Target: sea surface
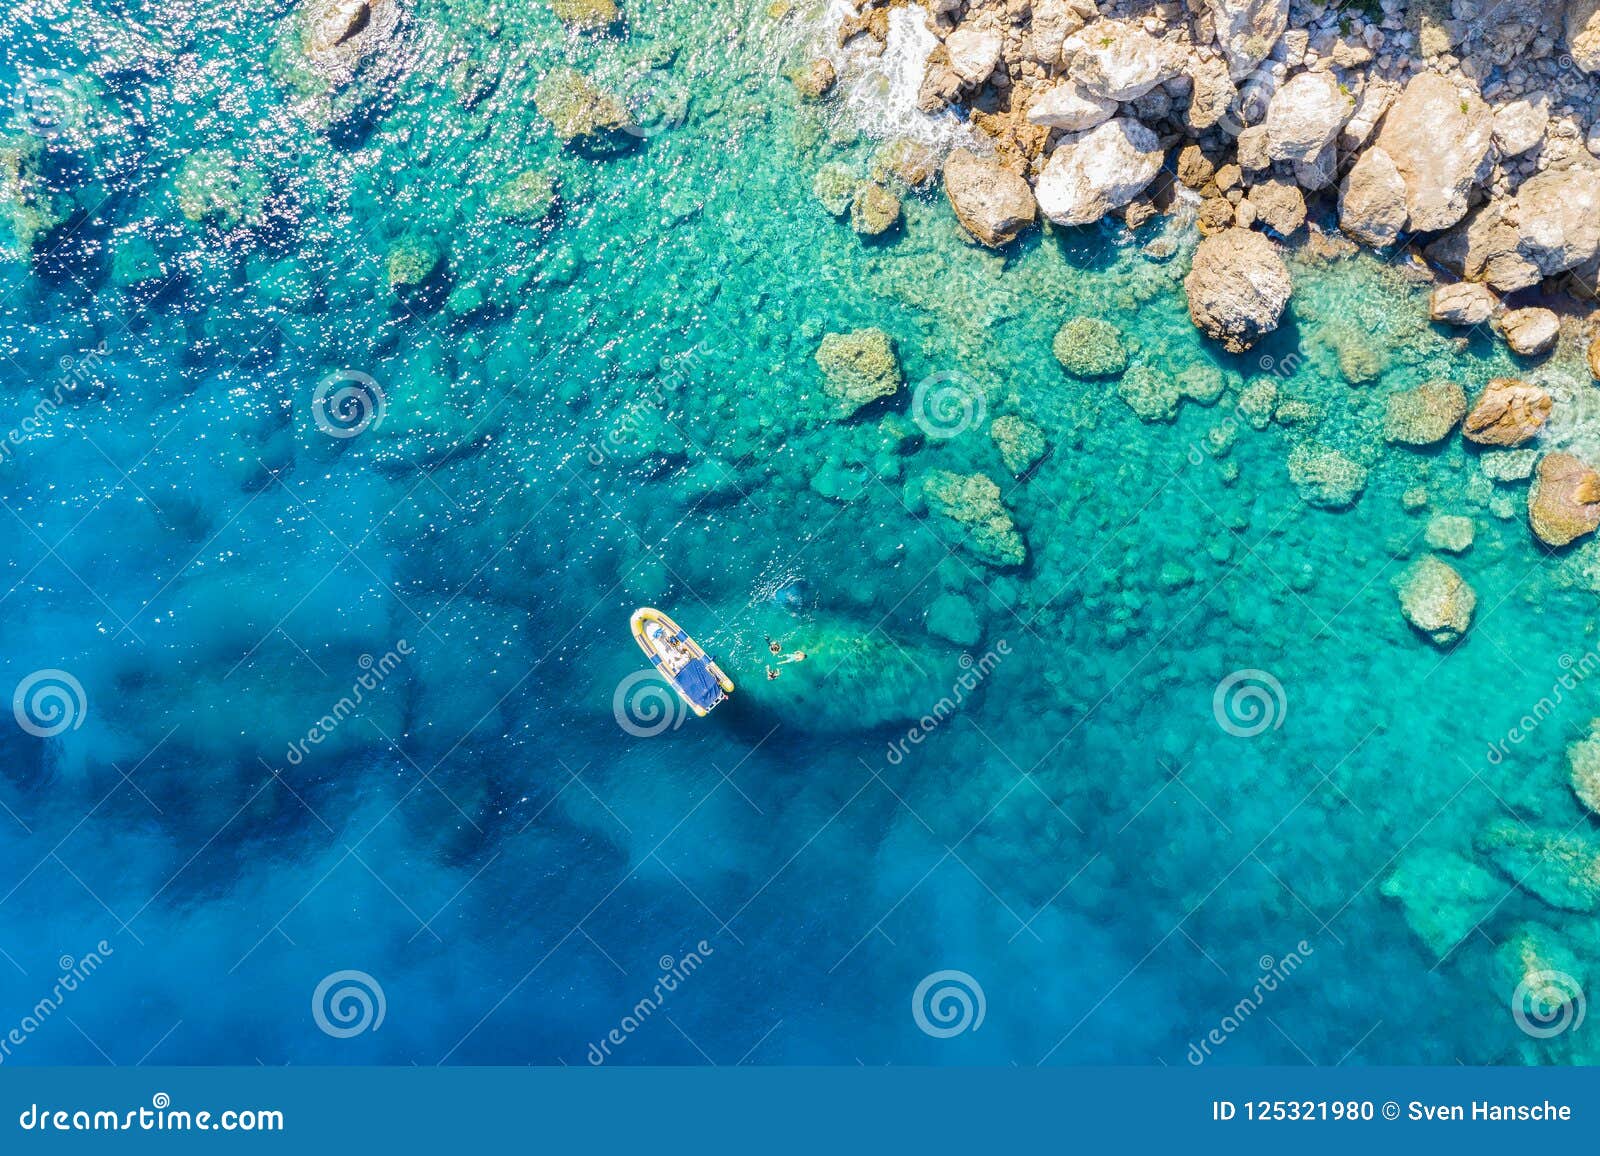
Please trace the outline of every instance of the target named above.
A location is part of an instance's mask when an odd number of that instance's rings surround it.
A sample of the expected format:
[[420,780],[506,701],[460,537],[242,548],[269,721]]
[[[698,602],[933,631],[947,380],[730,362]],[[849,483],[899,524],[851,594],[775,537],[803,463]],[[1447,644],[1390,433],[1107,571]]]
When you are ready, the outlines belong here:
[[[1538,549],[1525,524],[1525,481],[1492,482],[1457,437],[1425,452],[1383,443],[1385,397],[1427,380],[1529,375],[1563,399],[1547,445],[1600,442],[1581,364],[1516,365],[1489,334],[1453,335],[1426,323],[1427,279],[1411,264],[1306,244],[1294,255],[1295,298],[1282,330],[1248,355],[1223,355],[1190,325],[1181,285],[1195,233],[1181,211],[1142,227],[1036,231],[1003,255],[965,242],[940,192],[904,190],[900,228],[863,240],[812,195],[823,164],[865,173],[887,139],[962,140],[967,127],[913,116],[901,57],[855,68],[834,100],[803,104],[789,76],[824,30],[822,5],[628,0],[625,29],[578,35],[538,3],[418,0],[382,63],[330,97],[297,84],[292,4],[22,1],[0,8],[6,123],[0,209],[16,224],[51,220],[31,252],[12,243],[0,282],[0,691],[16,695],[0,744],[0,1062],[34,1064],[820,1064],[1563,1063],[1600,1058],[1591,1024],[1553,1032],[1512,1009],[1527,971],[1556,970],[1584,989],[1600,940],[1592,913],[1549,906],[1482,849],[1493,824],[1590,840],[1595,822],[1572,796],[1565,751],[1598,712],[1595,556]],[[1222,399],[1144,423],[1109,382],[1067,376],[1050,351],[1057,327],[1079,315],[1115,323],[1134,364],[1224,381]],[[1478,594],[1468,635],[1441,650],[1402,619],[1394,586],[1436,513],[1470,517],[1476,541],[1452,562]],[[644,603],[668,610],[721,660],[740,688],[708,719],[690,717],[645,671],[627,616]],[[565,148],[534,107],[539,80],[568,64],[628,99],[642,128],[615,156]],[[847,421],[832,416],[815,355],[824,336],[875,326],[893,338],[906,385]],[[1022,566],[993,566],[964,527],[919,500],[931,470],[991,477],[1028,550]],[[1288,456],[1300,444],[1337,448],[1371,472],[1353,509],[1310,506],[1289,480]],[[989,429],[1008,414],[1037,425],[1049,449],[1021,479],[1005,468]],[[527,171],[555,178],[559,200],[542,220],[506,214],[503,186]],[[768,639],[808,655],[768,681]]]

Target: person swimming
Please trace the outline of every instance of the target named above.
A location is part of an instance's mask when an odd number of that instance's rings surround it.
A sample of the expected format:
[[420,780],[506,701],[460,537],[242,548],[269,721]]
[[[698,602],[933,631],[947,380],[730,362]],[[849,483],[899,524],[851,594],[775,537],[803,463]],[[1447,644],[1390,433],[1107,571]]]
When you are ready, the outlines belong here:
[[766,676],[769,681],[775,680],[780,677],[781,672],[769,665],[766,668]]
[[782,648],[781,643],[767,636],[766,641],[770,653],[777,655],[781,653]]

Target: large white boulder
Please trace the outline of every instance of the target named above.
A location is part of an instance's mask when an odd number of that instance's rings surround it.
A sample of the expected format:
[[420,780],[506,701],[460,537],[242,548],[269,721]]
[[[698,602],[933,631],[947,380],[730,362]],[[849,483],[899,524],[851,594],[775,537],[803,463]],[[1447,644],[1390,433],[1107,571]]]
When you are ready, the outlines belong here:
[[1233,78],[1246,77],[1265,60],[1288,27],[1290,0],[1204,0],[1204,5],[1212,21],[1216,41],[1228,63]]
[[1340,228],[1357,240],[1374,247],[1383,247],[1394,243],[1405,226],[1408,216],[1405,181],[1392,158],[1383,148],[1373,147],[1362,153],[1342,183],[1339,201]]
[[1184,282],[1193,324],[1235,354],[1249,348],[1262,336],[1276,329],[1292,291],[1292,279],[1277,247],[1265,235],[1245,228],[1233,227],[1203,238],[1196,249],[1191,270]]
[[1085,131],[1107,121],[1117,110],[1118,102],[1089,95],[1077,81],[1064,80],[1039,93],[1030,104],[1026,116],[1029,123],[1070,132]]
[[999,62],[1003,45],[1003,37],[998,27],[988,22],[964,25],[953,32],[943,42],[949,56],[949,68],[967,85],[977,85],[987,80]]
[[1272,97],[1266,116],[1269,152],[1274,161],[1310,162],[1333,143],[1353,110],[1353,100],[1340,90],[1337,80],[1328,72],[1302,72],[1289,79]]
[[1084,225],[1098,220],[1112,210],[1130,202],[1149,185],[1161,168],[1162,152],[1157,135],[1138,121],[1118,116],[1088,131],[1061,138],[1038,177],[1035,192],[1041,213],[1059,225]]
[[1073,34],[1066,42],[1064,52],[1070,62],[1069,75],[1080,84],[1082,91],[1096,97],[1121,102],[1136,99],[1177,74],[1181,65],[1174,51],[1138,26],[1114,20],[1101,20]]
[[1412,78],[1386,114],[1375,142],[1393,161],[1405,184],[1409,228],[1414,231],[1435,231],[1450,228],[1467,215],[1469,192],[1487,175],[1494,124],[1493,112],[1475,91],[1458,89],[1455,83],[1441,75],[1425,71]]

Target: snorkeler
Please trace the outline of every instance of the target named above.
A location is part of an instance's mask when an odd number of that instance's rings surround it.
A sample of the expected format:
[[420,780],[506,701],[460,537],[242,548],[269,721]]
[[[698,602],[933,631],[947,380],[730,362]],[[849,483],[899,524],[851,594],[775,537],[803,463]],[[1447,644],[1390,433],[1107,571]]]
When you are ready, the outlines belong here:
[[766,676],[769,681],[775,680],[780,677],[780,671],[769,665],[766,668]]
[[773,640],[770,636],[766,636],[766,641],[770,653],[777,655],[781,653],[781,644],[777,641]]
[[779,659],[779,665],[795,662],[804,661],[808,655],[803,651],[797,651],[792,654],[786,655]]

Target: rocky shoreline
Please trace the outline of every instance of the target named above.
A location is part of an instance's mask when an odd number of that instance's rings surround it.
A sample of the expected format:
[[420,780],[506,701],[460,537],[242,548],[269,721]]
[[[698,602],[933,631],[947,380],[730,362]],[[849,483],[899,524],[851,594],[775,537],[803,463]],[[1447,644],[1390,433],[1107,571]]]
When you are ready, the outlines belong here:
[[[838,46],[857,57],[884,51],[895,20],[920,19],[932,37],[917,98],[923,112],[958,111],[979,140],[943,158],[944,192],[967,233],[984,246],[1003,248],[1041,220],[1072,228],[1115,216],[1135,228],[1182,200],[1197,204],[1201,241],[1186,285],[1195,324],[1231,352],[1240,352],[1277,327],[1293,287],[1281,250],[1319,234],[1319,215],[1353,240],[1389,257],[1418,256],[1439,273],[1432,320],[1457,326],[1491,325],[1517,355],[1536,358],[1552,349],[1563,332],[1562,314],[1588,313],[1600,267],[1600,1],[1534,0],[1510,8],[1477,0],[1190,0],[1150,3],[1080,0],[850,0],[836,32]],[[835,59],[819,59],[795,78],[805,95],[823,98],[836,83]],[[1590,323],[1582,315],[1564,327],[1571,340],[1587,342]],[[1590,365],[1600,372],[1600,341]]]

